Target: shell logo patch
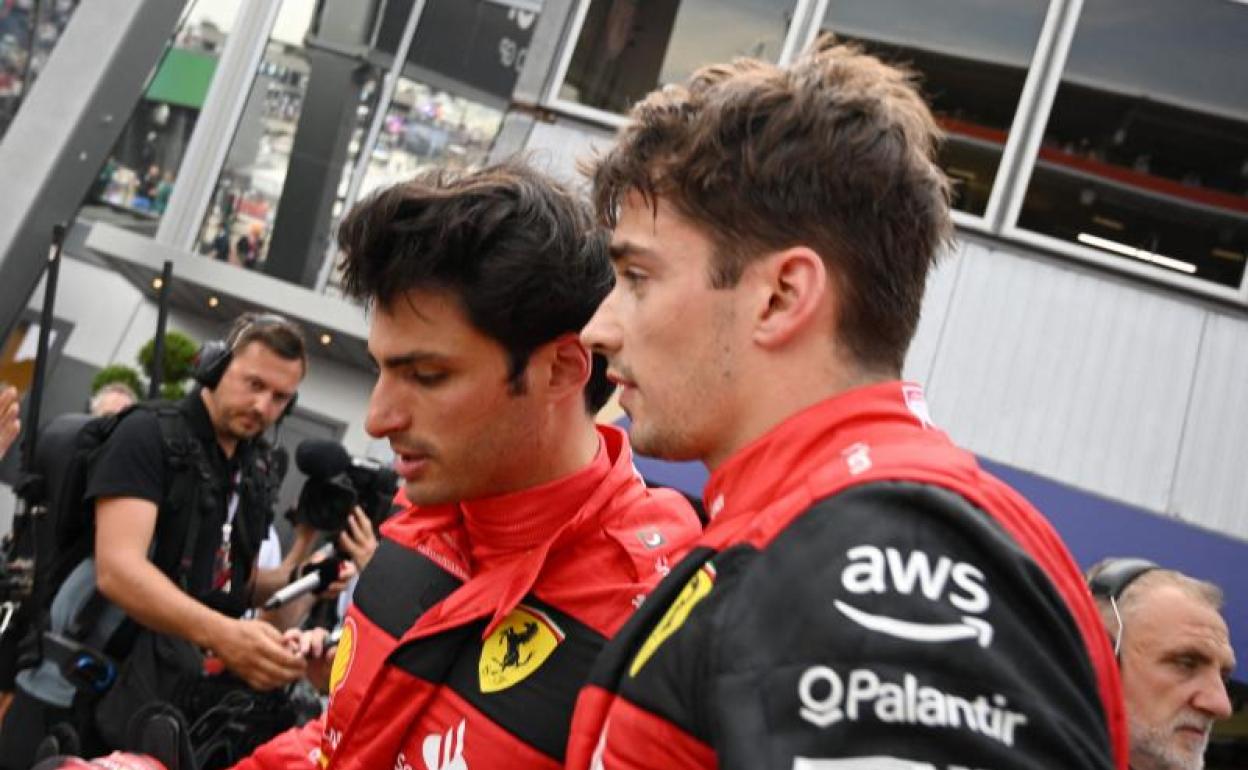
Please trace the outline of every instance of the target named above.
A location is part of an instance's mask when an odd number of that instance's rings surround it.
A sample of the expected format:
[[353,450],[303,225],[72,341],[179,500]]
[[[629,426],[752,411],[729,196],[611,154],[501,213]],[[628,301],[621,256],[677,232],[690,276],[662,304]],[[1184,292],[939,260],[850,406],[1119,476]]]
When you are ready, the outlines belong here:
[[629,677],[635,677],[661,644],[677,631],[687,619],[694,606],[709,594],[716,578],[716,571],[712,563],[708,561],[701,566],[689,580],[640,648],[629,669]]
[[549,616],[537,609],[524,605],[518,605],[486,640],[483,646],[478,668],[480,690],[484,693],[494,693],[508,688],[523,680],[543,664],[565,638],[565,634]]
[[340,687],[350,669],[355,650],[355,637],[357,633],[355,618],[348,617],[344,623],[333,662],[331,666],[329,691],[331,695]]

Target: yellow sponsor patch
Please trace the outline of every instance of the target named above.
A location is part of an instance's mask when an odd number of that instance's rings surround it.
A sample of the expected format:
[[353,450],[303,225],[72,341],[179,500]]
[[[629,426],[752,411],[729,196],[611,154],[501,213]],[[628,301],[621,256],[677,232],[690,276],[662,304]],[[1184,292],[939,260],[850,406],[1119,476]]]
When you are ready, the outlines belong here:
[[668,608],[660,621],[650,633],[631,664],[629,672],[630,677],[635,677],[640,670],[659,647],[663,643],[682,626],[695,605],[708,595],[714,583],[716,576],[715,567],[709,562],[705,562],[686,584],[676,599]]
[[334,659],[331,666],[329,689],[331,696],[336,691],[345,679],[350,667],[355,650],[356,622],[350,617],[344,622]]
[[564,633],[549,616],[535,608],[519,604],[488,637],[483,646],[478,668],[480,690],[484,693],[494,693],[510,687],[524,679],[543,664],[565,637]]

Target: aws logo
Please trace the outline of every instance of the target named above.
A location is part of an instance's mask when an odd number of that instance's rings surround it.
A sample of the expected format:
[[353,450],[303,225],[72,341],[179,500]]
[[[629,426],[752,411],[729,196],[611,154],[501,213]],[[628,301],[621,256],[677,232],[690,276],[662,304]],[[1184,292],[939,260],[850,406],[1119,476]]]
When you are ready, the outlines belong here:
[[930,601],[947,603],[962,614],[961,622],[938,624],[922,623],[866,612],[842,600],[835,600],[834,604],[841,613],[858,624],[877,632],[916,642],[937,643],[974,639],[985,649],[992,643],[993,626],[979,616],[990,608],[990,601],[983,572],[975,566],[942,556],[934,560],[921,550],[903,552],[894,548],[880,548],[870,545],[860,545],[846,552],[851,562],[842,570],[841,585],[852,594],[861,595],[894,593],[906,596],[920,595]]
[[506,689],[521,681],[542,665],[564,639],[566,635],[550,617],[536,608],[518,605],[484,642],[478,668],[480,690],[484,693],[492,693]]
[[676,599],[667,609],[662,618],[649,635],[631,664],[629,672],[630,677],[635,677],[640,670],[663,642],[678,630],[688,617],[694,606],[708,595],[716,580],[716,570],[709,560],[699,568],[685,585]]

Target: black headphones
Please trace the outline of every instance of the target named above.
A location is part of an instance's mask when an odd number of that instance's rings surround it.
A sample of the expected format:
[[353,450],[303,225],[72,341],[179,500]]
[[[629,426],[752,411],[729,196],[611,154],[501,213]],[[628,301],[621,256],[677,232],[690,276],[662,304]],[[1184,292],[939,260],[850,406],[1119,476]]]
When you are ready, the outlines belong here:
[[1131,583],[1146,573],[1160,568],[1156,563],[1140,558],[1115,558],[1108,561],[1088,582],[1088,587],[1093,596],[1115,601],[1119,599]]
[[1148,572],[1161,569],[1159,565],[1143,558],[1115,558],[1107,560],[1102,568],[1089,578],[1088,587],[1093,596],[1108,601],[1116,619],[1118,627],[1112,638],[1115,657],[1119,659],[1124,629],[1124,623],[1118,607],[1118,601],[1129,586],[1136,580]]
[[[209,340],[202,344],[194,359],[191,375],[195,380],[209,390],[215,390],[230,365],[237,342],[253,329],[264,326],[290,326],[289,322],[281,316],[272,313],[257,315],[249,320],[226,339]],[[298,393],[294,393],[278,419],[283,419],[294,411]]]

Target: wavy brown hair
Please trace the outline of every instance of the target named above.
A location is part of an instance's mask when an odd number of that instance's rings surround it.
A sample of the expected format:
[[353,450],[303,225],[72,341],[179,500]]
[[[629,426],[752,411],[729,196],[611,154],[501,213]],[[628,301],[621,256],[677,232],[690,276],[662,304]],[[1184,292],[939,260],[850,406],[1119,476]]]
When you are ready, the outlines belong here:
[[701,68],[685,83],[654,91],[634,106],[615,146],[589,167],[597,215],[604,224],[614,228],[623,197],[636,190],[652,207],[659,196],[707,234],[717,249],[709,281],[717,288],[733,287],[750,261],[783,248],[805,245],[820,253],[838,289],[840,308],[836,332],[861,367],[898,374],[918,321],[927,272],[951,234],[948,181],[934,160],[942,135],[917,88],[914,75],[825,36],[787,68],[748,58]]

